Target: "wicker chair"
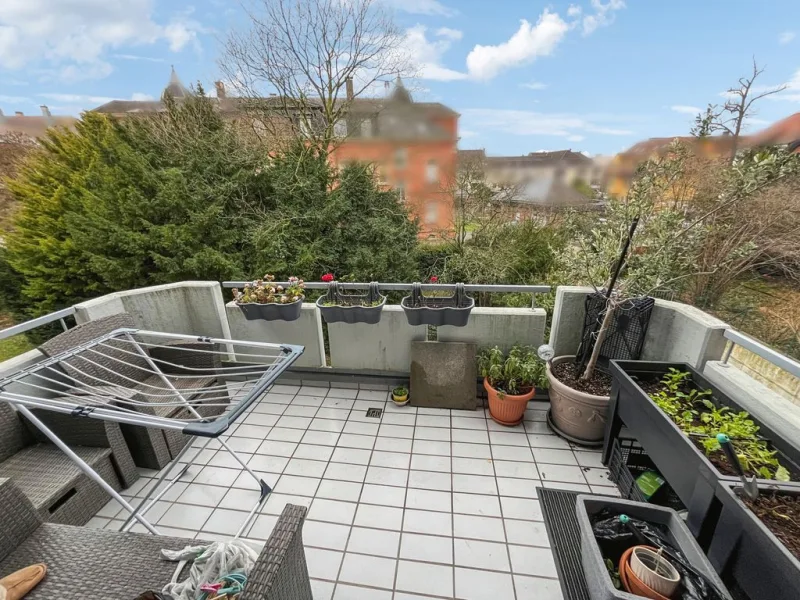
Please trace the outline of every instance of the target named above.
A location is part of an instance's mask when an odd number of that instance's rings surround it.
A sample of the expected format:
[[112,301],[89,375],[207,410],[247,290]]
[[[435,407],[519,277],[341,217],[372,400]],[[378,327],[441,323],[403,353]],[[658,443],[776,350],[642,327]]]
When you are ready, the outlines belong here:
[[[41,522],[35,510],[11,481],[0,479],[0,578],[32,563],[43,562],[49,567],[45,579],[26,596],[26,600],[131,600],[147,590],[159,590],[171,579],[177,564],[159,559],[161,548],[180,549],[189,544],[203,544],[202,540],[100,530]],[[287,504],[248,578],[241,600],[313,600],[302,540],[302,525],[307,511],[304,507]]]
[[[77,356],[61,362],[61,367],[76,381],[101,391],[106,386],[98,385],[98,378],[113,384],[113,392],[118,398],[123,388],[132,400],[149,401],[150,397],[142,394],[154,386],[163,388],[163,383],[158,376],[149,374],[145,357],[139,359],[130,357],[130,347],[119,344],[120,352],[111,347],[95,348],[90,357],[98,366],[88,363]],[[157,470],[167,465],[190,440],[178,431],[167,431],[130,425],[122,425],[122,432],[137,466]],[[120,313],[85,323],[67,331],[42,344],[39,349],[48,356],[57,355],[120,328],[136,328],[132,318],[128,313]],[[184,341],[149,350],[150,357],[178,365],[213,370],[220,365],[219,355],[209,353],[187,352],[186,349],[208,349],[209,343]],[[170,381],[177,387],[201,389],[216,385],[218,379],[212,375],[180,379]],[[186,408],[165,406],[138,408],[160,416],[187,419],[190,415]],[[202,416],[213,416],[222,412],[223,407],[206,405],[201,402],[205,394],[195,392],[187,398]],[[181,374],[180,368],[166,366],[159,362],[163,372]],[[214,400],[218,405],[227,400]],[[125,366],[119,359],[131,364]],[[68,416],[67,420],[78,420]]]
[[[16,410],[4,402],[0,402],[0,478],[10,478],[28,499],[41,520],[83,526],[108,500],[109,496],[98,483],[86,476],[70,458],[54,445],[42,443],[36,443],[36,439]],[[80,439],[81,446],[73,446],[72,450],[94,469],[113,488],[119,492],[121,485],[112,458],[112,450],[108,447],[105,435]],[[127,451],[117,426],[118,443]],[[129,453],[127,454],[130,468],[135,472]],[[68,443],[76,440],[65,437]],[[97,442],[97,447],[92,447],[92,442]]]

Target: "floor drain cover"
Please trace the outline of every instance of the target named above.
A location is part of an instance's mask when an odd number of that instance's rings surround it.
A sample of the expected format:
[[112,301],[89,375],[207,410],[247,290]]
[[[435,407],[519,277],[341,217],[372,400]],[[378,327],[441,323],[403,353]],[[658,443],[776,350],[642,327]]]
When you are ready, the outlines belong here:
[[381,418],[382,413],[382,409],[376,408],[371,408],[366,411],[366,417],[371,418]]

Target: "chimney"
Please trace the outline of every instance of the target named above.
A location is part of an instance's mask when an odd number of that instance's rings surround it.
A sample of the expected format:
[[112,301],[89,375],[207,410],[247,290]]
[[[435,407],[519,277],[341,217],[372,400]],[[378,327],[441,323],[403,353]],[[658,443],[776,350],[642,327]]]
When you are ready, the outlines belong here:
[[352,101],[354,98],[354,91],[353,80],[351,76],[346,79],[346,96],[348,101]]
[[218,100],[219,99],[225,99],[226,97],[226,90],[223,82],[221,81],[215,81],[216,92]]
[[40,105],[40,108],[43,116],[49,119],[50,118],[52,117],[51,113],[49,109],[46,105]]
[[6,118],[1,108],[0,109],[0,124],[4,123],[6,119]]
[[20,111],[15,111],[15,116],[20,116],[18,117],[24,116],[24,113]]

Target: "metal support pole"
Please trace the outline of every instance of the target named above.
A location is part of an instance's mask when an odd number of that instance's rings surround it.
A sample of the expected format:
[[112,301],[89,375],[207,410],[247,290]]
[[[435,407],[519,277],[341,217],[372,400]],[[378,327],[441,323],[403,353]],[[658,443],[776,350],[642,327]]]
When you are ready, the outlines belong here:
[[723,366],[728,366],[728,361],[732,353],[733,349],[735,345],[733,341],[728,341],[725,348],[722,358],[721,362]]
[[47,437],[59,448],[89,477],[98,484],[137,519],[142,525],[155,535],[159,535],[158,530],[154,527],[141,515],[137,514],[132,506],[82,459],[68,446],[62,441],[40,420],[25,406],[21,405],[17,405],[17,409],[28,419]]

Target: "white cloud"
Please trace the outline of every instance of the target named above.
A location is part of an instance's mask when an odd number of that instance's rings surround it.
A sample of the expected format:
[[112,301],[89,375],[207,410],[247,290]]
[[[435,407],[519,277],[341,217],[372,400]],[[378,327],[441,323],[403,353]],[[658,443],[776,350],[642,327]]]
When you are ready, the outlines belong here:
[[458,40],[462,39],[463,35],[462,31],[456,29],[445,27],[440,27],[436,32],[437,36],[446,38],[452,40]]
[[575,142],[579,142],[584,141],[585,137],[581,135],[570,135],[566,137],[567,141]]
[[545,9],[535,26],[523,19],[517,32],[513,34],[509,40],[498,45],[492,46],[476,45],[467,57],[467,65],[470,75],[477,79],[487,80],[492,78],[502,71],[523,64],[529,63],[541,56],[546,56],[552,53],[557,44],[563,39],[569,28],[568,24],[556,13],[552,13]]
[[439,35],[437,39],[429,40],[426,35],[427,30],[425,26],[418,24],[407,30],[401,51],[411,56],[418,68],[418,76],[423,79],[446,81],[466,79],[468,74],[445,67],[441,64],[442,55],[451,47],[452,37]]
[[[581,22],[583,35],[589,35],[599,28],[609,25],[613,22],[615,17],[614,12],[626,7],[624,0],[608,0],[605,4],[600,0],[591,0],[591,7],[596,11],[592,14],[583,13],[583,17]],[[579,11],[576,16],[581,14]]]
[[694,106],[684,105],[670,105],[670,110],[683,114],[696,115],[701,112],[703,112],[703,109]]
[[129,54],[112,54],[114,58],[133,61],[145,61],[158,63],[162,63],[167,62],[162,58],[151,57]]
[[11,104],[19,104],[26,103],[30,102],[29,98],[25,97],[5,95],[0,95],[0,102]]
[[477,137],[479,134],[476,132],[471,130],[459,129],[459,135],[462,139],[464,138],[468,138]]
[[522,87],[533,90],[542,90],[547,88],[549,85],[542,82],[534,81],[529,82],[520,84],[520,87]]
[[[58,93],[41,93],[36,96],[64,104],[77,106],[85,108],[91,108],[122,98],[78,94]],[[151,96],[143,93],[133,93],[129,99],[136,101],[147,101],[155,99]]]
[[538,135],[560,137],[572,141],[583,141],[569,138],[577,136],[585,138],[587,133],[591,133],[610,136],[629,136],[635,134],[630,129],[616,127],[608,127],[606,123],[624,122],[624,117],[600,114],[590,115],[582,115],[567,113],[551,113],[517,110],[491,109],[466,109],[462,111],[462,121],[466,129],[483,131],[487,130],[515,135],[529,136]]
[[793,41],[796,37],[796,33],[792,31],[785,31],[780,34],[778,40],[780,45],[784,45],[789,43]]
[[[800,70],[797,70],[793,75],[791,79],[785,83],[786,89],[783,91],[766,97],[766,99],[777,101],[781,101],[800,102]],[[774,89],[781,86],[763,86],[763,88],[759,88],[759,93],[769,89]]]
[[154,21],[154,0],[128,0],[124,2],[111,2],[103,0],[3,0],[0,15],[0,68],[13,70],[38,68],[49,76],[71,81],[101,78],[106,76],[114,69],[106,60],[108,50],[152,44],[164,39],[173,51],[178,51],[191,43],[196,44],[198,33],[205,31],[200,24],[189,18],[189,12],[177,13],[167,25]]
[[417,14],[433,16],[440,16],[449,17],[457,15],[458,11],[443,4],[437,0],[385,0],[385,2],[397,10],[413,14]]
[[567,16],[572,17],[577,17],[581,15],[582,13],[582,9],[580,6],[574,5],[570,5],[567,10]]
[[148,94],[136,92],[132,94],[131,99],[131,100],[136,101],[151,101],[155,99],[153,96]]

